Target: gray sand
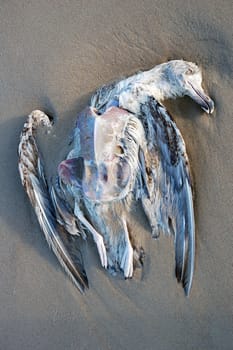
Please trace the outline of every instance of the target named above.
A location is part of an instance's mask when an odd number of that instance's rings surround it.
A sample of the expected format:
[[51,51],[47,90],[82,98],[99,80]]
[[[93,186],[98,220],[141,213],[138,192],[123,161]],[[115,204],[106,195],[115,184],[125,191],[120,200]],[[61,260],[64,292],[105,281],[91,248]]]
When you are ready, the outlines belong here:
[[[1,117],[0,139],[1,185],[0,208],[0,349],[8,350],[19,349],[79,349],[146,349],[180,349],[233,349],[233,234],[232,230],[233,184],[232,178],[233,170],[232,69],[233,65],[232,28],[233,5],[231,0],[159,1],[155,0],[137,1],[86,1],[64,0],[50,1],[14,0],[2,1],[0,7],[0,95]],[[185,298],[182,288],[176,282],[174,275],[174,257],[172,241],[163,237],[155,242],[150,239],[147,223],[143,217],[132,223],[134,229],[141,237],[147,254],[143,271],[136,273],[134,280],[126,281],[120,275],[114,278],[101,269],[93,242],[83,247],[87,273],[90,281],[90,290],[82,297],[64,273],[46,243],[19,180],[16,151],[20,132],[26,115],[38,107],[57,117],[52,135],[42,134],[41,143],[50,177],[54,172],[58,161],[64,157],[66,141],[78,111],[82,108],[96,87],[116,78],[149,68],[170,58],[182,58],[196,62],[203,67],[205,87],[216,103],[216,110],[212,118],[205,114],[188,98],[167,103],[185,138],[195,181],[195,200],[197,235],[196,265],[193,286],[190,298]]]

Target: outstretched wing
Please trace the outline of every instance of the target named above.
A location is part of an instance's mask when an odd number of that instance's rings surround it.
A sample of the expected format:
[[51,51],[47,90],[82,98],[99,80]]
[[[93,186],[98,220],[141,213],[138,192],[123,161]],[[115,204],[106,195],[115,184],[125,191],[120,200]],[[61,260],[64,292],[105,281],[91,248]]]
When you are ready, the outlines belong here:
[[[18,151],[19,157],[19,170],[22,183],[33,207],[41,227],[48,243],[57,257],[59,261],[80,291],[83,292],[88,285],[88,281],[83,266],[81,254],[78,243],[78,237],[76,236],[79,232],[74,217],[65,203],[52,191],[50,197],[43,167],[34,136],[35,129],[41,122],[49,127],[50,123],[49,119],[42,111],[35,111],[30,114],[21,134]],[[60,214],[57,219],[57,214],[60,209]]]
[[152,98],[148,98],[148,102],[141,106],[141,114],[139,117],[143,123],[147,141],[147,148],[140,150],[139,156],[141,167],[141,183],[143,188],[142,201],[143,206],[152,228],[152,233],[155,238],[159,236],[160,232],[167,234],[174,235],[175,245],[176,275],[178,282],[182,283],[186,294],[189,294],[191,287],[194,267],[195,245],[195,233],[193,203],[190,174],[187,154],[184,141],[175,123],[164,107]]

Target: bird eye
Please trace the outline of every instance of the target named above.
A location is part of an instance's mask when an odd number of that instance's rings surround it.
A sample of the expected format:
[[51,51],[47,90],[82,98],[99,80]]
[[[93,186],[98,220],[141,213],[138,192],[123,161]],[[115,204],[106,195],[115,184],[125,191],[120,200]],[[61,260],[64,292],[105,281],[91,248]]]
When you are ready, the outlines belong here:
[[193,69],[191,68],[189,68],[186,72],[187,75],[190,75],[194,73]]

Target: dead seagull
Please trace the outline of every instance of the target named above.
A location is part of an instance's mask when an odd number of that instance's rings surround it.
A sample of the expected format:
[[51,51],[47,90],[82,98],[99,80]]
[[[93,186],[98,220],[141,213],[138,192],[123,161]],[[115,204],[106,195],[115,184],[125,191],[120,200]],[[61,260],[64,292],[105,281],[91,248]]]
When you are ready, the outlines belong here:
[[139,73],[120,81],[101,87],[93,96],[89,105],[78,115],[72,142],[72,148],[67,157],[58,167],[57,181],[53,185],[48,186],[34,135],[38,124],[51,125],[49,117],[39,110],[33,111],[29,116],[22,131],[18,150],[19,156],[19,170],[22,183],[29,197],[47,241],[70,277],[82,293],[89,285],[82,261],[78,241],[74,236],[80,236],[85,239],[87,234],[91,235],[96,245],[102,266],[112,271],[122,271],[125,278],[132,278],[135,266],[141,265],[144,253],[143,249],[133,242],[129,230],[128,214],[134,201],[140,201],[150,224],[152,237],[157,239],[161,233],[174,236],[176,276],[178,281],[182,283],[187,296],[190,292],[193,276],[195,252],[195,235],[193,203],[189,164],[184,141],[180,132],[171,116],[162,104],[163,100],[187,95],[200,105],[205,112],[212,113],[214,109],[214,103],[205,93],[202,87],[202,78],[201,71],[196,64],[180,60],[174,60],[159,65],[148,71]]

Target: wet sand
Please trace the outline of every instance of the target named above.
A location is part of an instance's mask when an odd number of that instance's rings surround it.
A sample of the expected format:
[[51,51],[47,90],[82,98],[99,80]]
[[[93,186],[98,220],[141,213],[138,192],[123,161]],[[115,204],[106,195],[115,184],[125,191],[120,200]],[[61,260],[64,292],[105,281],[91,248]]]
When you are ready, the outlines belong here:
[[[233,221],[232,217],[233,197],[233,166],[232,69],[233,65],[232,22],[233,7],[231,1],[136,1],[37,1],[2,1],[0,8],[0,143],[1,180],[0,216],[0,349],[8,350],[21,349],[70,349],[74,350],[95,349],[158,349],[181,349],[230,350],[233,345]],[[159,241],[152,241],[144,217],[132,221],[132,229],[141,237],[146,253],[145,263],[142,271],[138,271],[132,280],[126,282],[122,276],[112,277],[100,267],[94,244],[90,242],[83,247],[86,270],[90,283],[90,290],[83,296],[78,292],[63,271],[47,245],[28,201],[19,181],[16,150],[20,134],[26,115],[36,108],[44,110],[54,116],[56,122],[50,135],[43,134],[40,138],[41,148],[44,154],[48,176],[54,175],[57,164],[64,156],[68,136],[77,115],[95,89],[105,83],[140,70],[144,70],[164,61],[179,58],[193,61],[203,67],[204,86],[216,103],[216,109],[213,116],[208,116],[188,98],[172,101],[166,104],[181,130],[185,139],[194,176],[196,228],[196,263],[193,286],[190,297],[186,298],[181,287],[176,282],[174,274],[174,258],[173,245],[170,239],[161,237]]]

